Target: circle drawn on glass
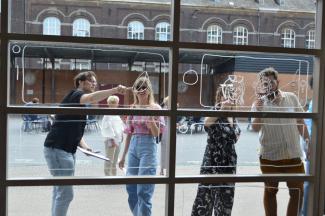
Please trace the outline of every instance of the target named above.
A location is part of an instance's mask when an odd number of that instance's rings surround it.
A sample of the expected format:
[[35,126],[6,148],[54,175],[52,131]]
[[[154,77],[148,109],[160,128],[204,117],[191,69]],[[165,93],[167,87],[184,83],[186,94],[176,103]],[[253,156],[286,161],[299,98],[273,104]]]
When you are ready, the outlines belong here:
[[12,52],[15,54],[17,54],[21,52],[21,47],[19,45],[16,45],[12,46]]
[[[192,69],[189,70],[185,72],[184,71],[183,78],[183,83],[185,83],[187,85],[195,85],[198,81],[198,75],[197,71],[196,71]],[[195,78],[196,78],[194,82],[186,82],[185,79],[186,75],[187,75],[190,74],[195,74]]]

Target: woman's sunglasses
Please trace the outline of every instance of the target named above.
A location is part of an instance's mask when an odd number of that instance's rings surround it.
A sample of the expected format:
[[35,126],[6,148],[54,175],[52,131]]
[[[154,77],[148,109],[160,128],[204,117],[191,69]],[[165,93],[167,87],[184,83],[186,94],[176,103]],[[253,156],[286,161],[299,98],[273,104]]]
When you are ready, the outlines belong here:
[[144,85],[139,85],[141,86],[136,86],[136,90],[139,91],[144,91],[148,89],[148,87]]

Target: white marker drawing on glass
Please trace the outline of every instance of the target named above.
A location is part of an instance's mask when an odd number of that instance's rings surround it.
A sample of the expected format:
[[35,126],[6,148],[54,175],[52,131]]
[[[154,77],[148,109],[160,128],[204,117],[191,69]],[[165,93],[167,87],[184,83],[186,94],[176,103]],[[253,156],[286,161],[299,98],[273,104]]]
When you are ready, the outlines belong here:
[[226,81],[222,84],[220,84],[220,85],[222,89],[223,98],[226,100],[222,102],[229,102],[238,105],[240,105],[244,103],[244,96],[245,88],[244,79],[242,76],[236,75],[228,75],[228,77]]

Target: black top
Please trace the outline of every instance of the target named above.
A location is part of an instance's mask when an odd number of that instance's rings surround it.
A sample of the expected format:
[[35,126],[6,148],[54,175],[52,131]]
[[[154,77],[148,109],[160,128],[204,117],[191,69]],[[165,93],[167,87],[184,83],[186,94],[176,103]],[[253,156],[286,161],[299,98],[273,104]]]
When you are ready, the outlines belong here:
[[222,173],[236,173],[237,155],[235,149],[235,144],[238,140],[241,131],[235,119],[233,119],[233,125],[231,125],[227,118],[219,117],[215,122],[215,123],[205,128],[208,134],[207,145],[201,169],[201,174]]
[[[45,140],[44,146],[49,147],[60,149],[70,153],[75,153],[80,142],[83,136],[86,123],[86,115],[64,115],[60,114],[55,116],[55,119],[51,128]],[[80,104],[80,99],[84,92],[78,89],[74,89],[67,94],[62,101],[60,106],[65,107],[84,107],[85,105]]]

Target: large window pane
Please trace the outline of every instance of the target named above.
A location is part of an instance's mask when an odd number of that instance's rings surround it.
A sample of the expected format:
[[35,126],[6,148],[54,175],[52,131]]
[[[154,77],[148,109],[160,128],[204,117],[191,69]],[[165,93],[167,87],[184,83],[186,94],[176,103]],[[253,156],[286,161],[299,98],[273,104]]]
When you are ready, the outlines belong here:
[[[301,158],[307,171],[308,165],[304,159],[306,155],[310,154],[309,147],[311,145],[310,140],[304,141],[307,135],[311,136],[311,130],[310,119],[301,120],[295,119],[278,119],[274,118],[268,119],[261,119],[261,123],[253,124],[255,119],[235,118],[225,118],[211,117],[211,118],[187,116],[187,117],[178,117],[177,132],[176,171],[176,175],[196,175],[200,174],[204,175],[215,174],[262,174],[261,169],[272,167],[290,168],[293,164],[272,165],[259,160],[260,158],[270,160],[282,160],[292,158]],[[256,125],[261,128],[256,130]]]
[[[87,115],[85,120],[79,120],[78,122],[84,123],[85,127],[83,138],[95,155],[89,156],[72,142],[67,142],[68,136],[72,131],[66,133],[62,132],[59,136],[55,135],[54,131],[63,130],[69,131],[69,128],[77,126],[76,120],[62,120],[63,116],[32,114],[25,114],[21,115],[11,115],[9,119],[9,127],[10,129],[8,147],[8,178],[23,177],[50,177],[51,174],[56,176],[53,172],[57,173],[62,172],[60,176],[73,176],[68,171],[74,172],[74,176],[114,176],[165,175],[168,163],[167,140],[166,127],[166,120],[162,117],[158,117],[151,120],[149,116],[106,116]],[[63,171],[61,166],[51,166],[47,147],[59,148],[75,155],[71,160],[75,162],[75,166],[67,167]],[[148,134],[140,136],[136,133],[143,132],[147,132],[142,128],[145,123],[155,123],[162,136],[155,136]],[[119,167],[119,162],[123,156],[123,152],[125,147],[125,141],[128,135],[131,139],[129,149],[125,157],[124,168]],[[140,163],[140,159],[130,158],[130,155],[137,154],[141,154],[141,152],[148,152],[151,154],[142,155],[146,161]],[[110,97],[107,105],[102,105],[112,107],[116,104],[115,98]],[[144,170],[140,173],[136,170]],[[124,100],[121,96],[120,101]]]
[[[170,10],[171,0],[151,2],[145,0],[136,2],[100,1],[93,1],[89,0],[83,1],[70,1],[66,0],[44,1],[40,5],[38,1],[23,0],[12,0],[10,6],[10,28],[12,33],[33,34],[62,35],[67,36],[112,38],[145,40],[156,40],[156,29],[159,23],[170,23]],[[165,28],[159,28],[165,36],[161,35],[158,37],[169,40],[169,29]],[[141,25],[134,25],[139,22]]]
[[[167,96],[168,64],[168,50],[152,48],[148,49],[133,47],[102,46],[100,47],[96,45],[90,46],[75,44],[53,43],[44,43],[40,44],[20,42],[12,42],[10,47],[11,57],[11,67],[9,75],[10,79],[10,104],[23,105],[31,101],[35,97],[39,99],[40,105],[58,105],[66,94],[74,87],[73,78],[82,71],[91,70],[97,74],[97,84],[95,90],[100,90],[109,89],[117,86],[120,84],[132,88],[136,79],[140,77],[148,77],[151,82],[154,98],[157,103],[161,103],[163,99]],[[127,91],[121,104],[124,107],[129,107],[133,102],[133,98],[132,91]]]
[[[231,1],[212,0],[206,1],[197,1],[181,0],[181,12],[180,41],[190,42],[211,43],[212,40],[214,43],[217,38],[213,39],[210,37],[218,37],[212,35],[211,26],[219,26],[222,30],[222,41],[218,41],[218,43],[228,44],[266,46],[298,48],[307,48],[305,36],[309,30],[315,31],[315,20],[316,6],[315,1],[302,0],[297,3],[289,1]],[[285,33],[284,29],[290,29],[297,35],[296,38],[292,38],[292,34]],[[284,38],[283,35],[290,36]]]
[[[244,215],[265,215],[263,203],[263,195],[265,187],[264,187],[263,183],[254,183],[250,184],[236,183],[235,186],[228,186],[232,184],[228,182],[228,185],[215,185],[205,186],[193,184],[176,185],[175,194],[175,215],[180,216],[184,216],[191,215],[191,213],[195,213],[199,215],[208,212],[212,212],[216,210],[220,212],[225,211],[228,213],[231,212],[231,215],[237,216]],[[294,189],[290,190],[287,189],[285,183],[280,183],[280,188],[277,194],[278,205],[277,208],[277,215],[286,215],[287,209],[287,205],[289,198],[288,194],[294,192],[299,193],[299,190]],[[231,196],[233,192],[235,196]],[[230,203],[233,204],[232,209]],[[235,199],[232,201],[232,197]]]
[[[111,215],[116,215],[127,216],[131,215],[131,211],[129,209],[128,200],[128,196],[125,185],[100,185],[96,186],[74,186],[74,197],[68,209],[68,215],[96,215],[100,216]],[[51,201],[52,187],[14,187],[8,188],[8,215],[12,216],[31,215],[51,215]],[[155,185],[155,192],[152,199],[152,214],[154,215],[163,216],[165,209],[165,185]]]
[[[297,99],[296,103],[293,103],[285,109],[278,107],[273,107],[272,111],[298,112],[300,107],[306,109],[312,98],[312,90],[310,84],[312,77],[314,60],[312,56],[287,55],[279,55],[271,53],[257,54],[259,53],[234,53],[214,52],[187,50],[181,50],[180,57],[178,84],[178,102],[180,108],[212,109],[215,105],[216,90],[220,89],[225,101],[232,101],[237,105],[231,109],[240,110],[251,110],[252,104],[257,100],[262,100],[266,105],[272,102],[278,92],[287,92]],[[276,79],[272,76],[264,76],[266,71],[262,72],[264,70],[271,70],[278,74]]]

